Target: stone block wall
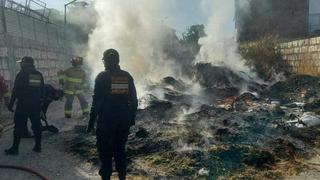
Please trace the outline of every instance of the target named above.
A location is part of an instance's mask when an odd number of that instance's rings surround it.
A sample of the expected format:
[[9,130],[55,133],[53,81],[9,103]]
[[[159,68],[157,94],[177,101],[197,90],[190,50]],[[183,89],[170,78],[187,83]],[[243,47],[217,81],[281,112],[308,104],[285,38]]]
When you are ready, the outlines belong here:
[[8,84],[12,84],[16,75],[20,68],[16,61],[20,59],[24,56],[30,56],[34,58],[36,67],[44,76],[46,83],[53,83],[57,82],[57,73],[60,69],[64,69],[68,63],[72,55],[72,51],[69,45],[70,44],[67,39],[64,27],[59,26],[27,16],[13,10],[4,8],[0,6],[0,72],[8,82]]
[[319,76],[320,74],[320,37],[312,37],[314,38],[309,38],[296,40],[288,42],[281,43],[279,46],[280,50],[283,55],[283,58],[288,62],[291,67],[293,73],[300,74],[306,74],[310,75]]

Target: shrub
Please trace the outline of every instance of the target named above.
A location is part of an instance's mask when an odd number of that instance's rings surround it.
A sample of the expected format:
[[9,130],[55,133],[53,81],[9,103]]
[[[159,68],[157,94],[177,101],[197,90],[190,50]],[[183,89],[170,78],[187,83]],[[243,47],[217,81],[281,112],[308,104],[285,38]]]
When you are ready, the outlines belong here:
[[240,53],[245,60],[247,65],[254,70],[261,79],[270,81],[276,79],[279,74],[288,75],[289,73],[289,66],[286,61],[282,57],[281,50],[277,48],[279,41],[278,36],[274,35],[266,35],[253,42],[245,44],[240,46]]

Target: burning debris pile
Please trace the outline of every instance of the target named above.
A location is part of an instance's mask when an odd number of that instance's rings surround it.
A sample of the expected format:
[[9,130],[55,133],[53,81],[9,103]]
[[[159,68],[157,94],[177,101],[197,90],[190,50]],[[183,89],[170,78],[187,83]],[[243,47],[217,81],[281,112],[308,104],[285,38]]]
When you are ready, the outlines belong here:
[[[136,3],[120,3],[115,0],[105,1],[97,0],[95,6],[99,16],[97,26],[90,35],[89,44],[88,59],[98,59],[105,47],[112,47],[119,50],[121,57],[121,67],[129,71],[141,85],[144,94],[140,99],[140,109],[137,114],[136,125],[131,130],[128,142],[128,150],[129,174],[138,177],[198,179],[202,178],[217,179],[230,178],[257,179],[272,178],[276,179],[295,174],[309,166],[302,160],[310,157],[320,141],[319,136],[320,132],[315,126],[319,124],[320,101],[317,94],[319,90],[318,78],[306,76],[294,76],[283,82],[278,82],[272,85],[257,82],[256,76],[270,81],[276,79],[283,72],[279,63],[282,59],[280,54],[274,52],[274,45],[267,42],[260,46],[244,50],[248,53],[239,53],[239,44],[233,40],[235,29],[227,31],[234,18],[234,0],[227,0],[222,7],[220,1],[208,0],[201,0],[201,10],[208,18],[207,24],[191,26],[179,39],[175,30],[163,21],[163,15],[168,6],[162,1],[152,1],[141,0]],[[71,141],[70,151],[96,163],[97,155],[92,137],[80,137]],[[90,60],[90,66],[95,74],[102,70],[100,62]],[[154,82],[145,84],[146,77]]]
[[[135,177],[179,178],[189,179],[202,178],[219,179],[240,178],[269,178],[277,179],[287,176],[294,175],[309,167],[304,161],[313,155],[313,149],[319,146],[320,138],[320,131],[315,126],[320,125],[320,102],[318,93],[320,89],[319,78],[307,76],[294,76],[282,82],[278,82],[270,86],[257,84],[249,78],[245,78],[240,74],[234,73],[223,67],[215,67],[209,64],[198,64],[195,69],[194,82],[190,83],[171,77],[164,78],[161,82],[149,85],[149,94],[139,100],[144,104],[144,108],[139,110],[136,121],[136,126],[132,129],[128,143],[128,150],[129,174]],[[90,159],[96,162],[96,154],[93,141],[75,139],[71,143],[70,151]],[[195,93],[190,90],[198,82],[201,87],[201,93]],[[244,85],[252,92],[243,92]],[[159,92],[163,93],[159,97]]]

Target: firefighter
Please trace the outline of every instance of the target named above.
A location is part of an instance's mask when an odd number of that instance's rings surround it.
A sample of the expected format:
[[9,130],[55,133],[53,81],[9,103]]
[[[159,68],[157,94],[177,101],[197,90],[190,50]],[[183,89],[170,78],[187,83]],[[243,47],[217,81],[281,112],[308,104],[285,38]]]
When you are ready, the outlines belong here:
[[84,117],[88,115],[90,110],[88,106],[88,104],[83,94],[83,90],[85,89],[86,83],[86,77],[85,72],[81,67],[83,63],[83,58],[81,57],[75,57],[71,59],[71,61],[72,67],[64,71],[62,71],[58,72],[59,83],[63,86],[65,96],[66,100],[65,105],[65,117],[67,118],[71,118],[72,112],[72,106],[75,95],[77,97],[80,103],[82,110],[83,115]]
[[[3,98],[5,106],[7,106],[8,108],[10,96],[10,91],[9,93],[8,87],[5,81],[5,80],[1,74],[0,77],[0,103],[1,103]],[[1,118],[1,114],[2,110],[0,106],[0,108],[0,116]]]
[[[40,118],[41,106],[43,98],[44,82],[42,74],[38,71],[36,69],[34,65],[34,61],[32,57],[26,57],[23,57],[21,61],[17,61],[20,63],[21,69],[17,75],[15,80],[9,105],[8,106],[8,111],[15,112],[14,117],[13,145],[8,149],[5,150],[7,155],[17,155],[19,151],[19,147],[21,135],[25,129],[26,122],[28,121],[28,118],[30,118],[32,124],[32,128],[34,135],[35,141],[35,145],[33,151],[40,153],[41,151],[41,125]],[[13,110],[13,106],[17,100],[17,105],[15,111]]]
[[120,180],[124,180],[126,177],[126,156],[125,147],[129,132],[130,126],[134,125],[134,121],[138,103],[136,95],[136,90],[132,76],[127,72],[120,69],[119,62],[119,55],[117,51],[113,49],[109,49],[104,52],[103,59],[105,67],[105,71],[101,72],[97,77],[95,81],[93,100],[87,131],[89,133],[94,130],[95,120],[98,116],[96,135],[97,135],[97,147],[101,163],[101,167],[99,173],[103,180],[109,180],[112,173],[112,157],[114,157],[117,171]]

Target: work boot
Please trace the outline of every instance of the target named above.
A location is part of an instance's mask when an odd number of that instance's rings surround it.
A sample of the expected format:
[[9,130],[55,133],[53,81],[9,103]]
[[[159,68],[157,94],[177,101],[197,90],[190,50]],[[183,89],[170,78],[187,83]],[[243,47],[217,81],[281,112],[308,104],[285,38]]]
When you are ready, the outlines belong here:
[[18,133],[15,132],[17,131],[14,131],[13,136],[14,136],[13,140],[13,144],[10,148],[5,150],[6,155],[18,155],[19,153],[20,135],[19,137]]
[[101,176],[101,179],[104,180],[111,180],[111,177],[109,176]]
[[18,149],[13,147],[12,147],[8,149],[5,149],[5,154],[8,155],[18,155],[19,153]]
[[35,145],[33,149],[31,149],[35,152],[40,153],[41,151],[41,132],[37,132],[36,134],[35,132]]
[[100,175],[102,180],[111,180],[111,174],[103,172],[103,171],[101,168],[99,171],[99,175]]
[[126,180],[126,174],[120,173],[118,175],[119,180]]

